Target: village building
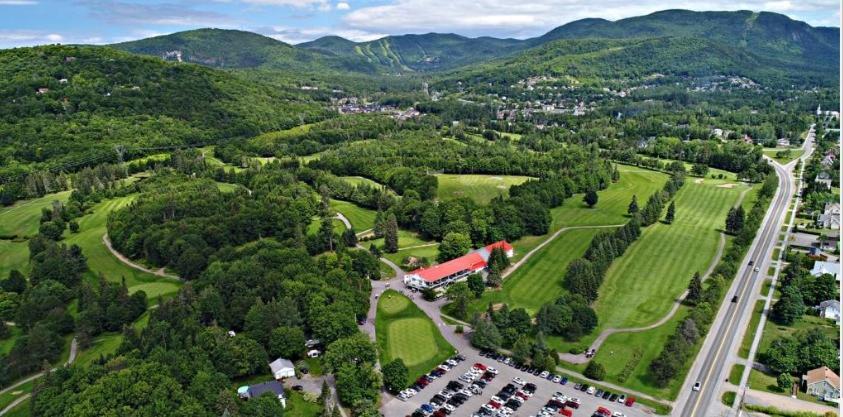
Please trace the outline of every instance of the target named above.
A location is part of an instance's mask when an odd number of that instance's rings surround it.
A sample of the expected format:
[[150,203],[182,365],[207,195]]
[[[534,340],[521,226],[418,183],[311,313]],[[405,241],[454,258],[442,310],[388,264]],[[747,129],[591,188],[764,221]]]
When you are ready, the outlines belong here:
[[818,173],[814,181],[816,183],[822,185],[827,189],[831,189],[832,187],[832,181],[831,177],[827,172],[823,171],[819,173]]
[[827,367],[823,366],[809,371],[802,377],[802,384],[808,394],[826,401],[834,402],[838,402],[840,397],[840,383],[839,376]]
[[840,302],[837,300],[828,300],[820,303],[816,308],[821,318],[833,320],[838,324],[840,323]]
[[265,393],[270,393],[276,396],[283,407],[286,408],[286,400],[283,385],[277,381],[268,381],[263,383],[247,386],[240,386],[237,391],[240,398],[246,400],[259,397]]
[[461,257],[425,268],[419,268],[404,275],[404,284],[409,287],[420,289],[435,289],[465,279],[472,274],[481,272],[486,269],[488,260],[493,249],[502,248],[508,258],[514,255],[514,248],[507,241],[499,241],[473,251]]
[[811,275],[816,276],[820,276],[826,274],[833,274],[837,281],[840,281],[840,263],[836,262],[815,261],[814,265],[811,271]]
[[280,379],[295,377],[295,368],[294,364],[289,359],[279,358],[269,364],[273,377],[277,380],[282,380]]
[[830,202],[825,205],[823,213],[819,215],[817,221],[818,227],[823,228],[836,230],[840,230],[840,202]]

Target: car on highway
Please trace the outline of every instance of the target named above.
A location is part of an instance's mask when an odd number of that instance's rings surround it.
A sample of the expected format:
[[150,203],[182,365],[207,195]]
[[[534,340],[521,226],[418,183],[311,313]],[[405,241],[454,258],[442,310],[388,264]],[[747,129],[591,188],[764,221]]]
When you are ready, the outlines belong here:
[[736,295],[734,295],[731,300],[732,303],[736,303],[738,300],[738,296]]
[[757,267],[757,265],[754,269],[755,272],[759,272],[760,271],[760,267]]
[[701,383],[700,381],[696,381],[692,388],[694,392],[695,391],[700,391],[701,389]]

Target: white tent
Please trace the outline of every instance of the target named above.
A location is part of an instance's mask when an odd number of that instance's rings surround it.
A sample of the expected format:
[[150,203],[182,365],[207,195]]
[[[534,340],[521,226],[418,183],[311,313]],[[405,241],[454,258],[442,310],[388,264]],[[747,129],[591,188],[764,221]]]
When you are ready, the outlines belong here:
[[276,380],[287,378],[295,376],[295,368],[293,363],[289,360],[283,358],[279,358],[269,364],[273,375]]

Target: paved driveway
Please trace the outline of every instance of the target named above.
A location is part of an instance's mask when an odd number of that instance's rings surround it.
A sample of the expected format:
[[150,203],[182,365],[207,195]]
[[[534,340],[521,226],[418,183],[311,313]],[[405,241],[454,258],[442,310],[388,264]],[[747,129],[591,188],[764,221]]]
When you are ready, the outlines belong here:
[[558,384],[521,371],[490,359],[481,357],[472,349],[471,351],[461,352],[467,359],[440,378],[434,381],[411,399],[403,401],[385,394],[384,403],[381,409],[386,417],[403,417],[412,414],[421,404],[426,403],[437,393],[445,387],[449,381],[456,380],[477,362],[498,369],[499,373],[495,379],[489,384],[481,395],[471,397],[450,416],[455,417],[467,417],[473,414],[504,386],[517,376],[526,381],[537,385],[536,393],[519,410],[514,413],[512,417],[524,417],[536,415],[546,403],[557,391],[569,397],[575,397],[581,399],[581,405],[579,409],[572,410],[575,417],[581,416],[585,417],[589,416],[600,406],[605,407],[613,411],[619,411],[630,417],[643,417],[649,415],[649,409],[636,405],[632,407],[627,407],[619,403],[613,403],[573,389],[573,382],[565,385]]

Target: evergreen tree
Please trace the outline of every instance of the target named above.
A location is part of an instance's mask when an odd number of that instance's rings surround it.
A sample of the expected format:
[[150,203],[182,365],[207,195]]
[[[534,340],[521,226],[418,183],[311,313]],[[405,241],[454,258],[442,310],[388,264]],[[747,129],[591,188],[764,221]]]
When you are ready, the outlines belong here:
[[390,213],[387,220],[384,231],[384,250],[388,253],[394,253],[398,251],[398,227],[396,218],[394,214]]
[[636,195],[633,195],[632,199],[629,205],[627,210],[628,214],[632,215],[639,212],[639,208],[638,204],[637,197]]
[[686,301],[692,304],[696,304],[700,299],[703,291],[701,279],[699,272],[695,272],[690,282],[688,289],[688,294],[686,297]]
[[585,194],[583,201],[591,208],[592,208],[598,203],[598,199],[599,199],[598,195],[594,189],[589,189]]
[[666,213],[665,220],[666,223],[670,224],[674,221],[675,215],[675,204],[672,200],[669,206]]
[[376,238],[380,238],[384,236],[385,231],[386,227],[386,220],[383,213],[381,209],[378,209],[375,215],[373,230],[374,235]]

